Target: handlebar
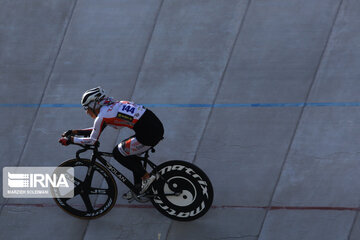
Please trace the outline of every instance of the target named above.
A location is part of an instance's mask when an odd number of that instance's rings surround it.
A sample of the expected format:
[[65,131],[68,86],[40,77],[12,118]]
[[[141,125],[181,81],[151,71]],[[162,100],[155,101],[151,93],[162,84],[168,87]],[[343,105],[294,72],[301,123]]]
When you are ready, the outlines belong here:
[[93,145],[85,145],[87,144],[83,145],[84,144],[71,143],[71,145],[76,145],[81,147],[87,150],[92,149],[98,149],[100,146],[100,142],[98,141]]
[[84,152],[89,151],[87,150],[92,150],[97,152],[98,150],[99,145],[100,147],[100,142],[97,141],[94,145],[84,145],[75,143],[71,143],[72,145],[76,145],[82,147],[82,149],[76,151],[76,158],[79,159],[80,157],[79,155]]

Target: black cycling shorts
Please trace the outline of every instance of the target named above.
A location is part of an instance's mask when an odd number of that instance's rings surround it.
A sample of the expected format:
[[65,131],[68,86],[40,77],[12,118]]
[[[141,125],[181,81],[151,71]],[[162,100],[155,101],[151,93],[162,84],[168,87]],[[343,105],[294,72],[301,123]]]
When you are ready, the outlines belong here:
[[155,146],[160,141],[163,139],[164,131],[163,125],[159,119],[157,117],[151,110],[147,109],[146,110],[139,120],[134,126],[133,130],[135,131],[135,135],[138,141],[144,145],[151,146]]

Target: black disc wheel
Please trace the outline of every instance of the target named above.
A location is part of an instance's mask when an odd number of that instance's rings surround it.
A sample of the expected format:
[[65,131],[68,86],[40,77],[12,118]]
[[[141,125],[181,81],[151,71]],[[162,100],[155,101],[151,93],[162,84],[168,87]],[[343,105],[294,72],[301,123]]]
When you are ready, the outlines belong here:
[[164,215],[175,220],[182,221],[189,221],[194,220],[204,215],[210,209],[213,199],[213,187],[207,175],[198,167],[188,162],[182,161],[168,161],[158,166],[153,172],[153,174],[157,173],[157,179],[152,186],[152,190],[155,196],[152,200],[152,205]]
[[96,161],[93,165],[89,159],[72,159],[62,163],[59,167],[74,167],[74,197],[70,198],[64,198],[62,194],[56,189],[52,189],[52,192],[54,199],[58,206],[68,213],[76,217],[87,219],[93,219],[104,215],[114,206],[117,196],[117,186],[110,172],[97,162]]

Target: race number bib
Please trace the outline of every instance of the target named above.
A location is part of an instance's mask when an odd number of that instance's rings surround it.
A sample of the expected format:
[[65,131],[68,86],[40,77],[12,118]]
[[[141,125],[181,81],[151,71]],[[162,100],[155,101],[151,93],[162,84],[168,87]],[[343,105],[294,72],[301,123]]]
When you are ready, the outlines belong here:
[[144,106],[132,103],[133,102],[127,102],[123,101],[125,102],[121,102],[121,104],[119,107],[117,117],[118,118],[131,122],[134,122],[134,120],[138,121],[145,111],[146,110]]

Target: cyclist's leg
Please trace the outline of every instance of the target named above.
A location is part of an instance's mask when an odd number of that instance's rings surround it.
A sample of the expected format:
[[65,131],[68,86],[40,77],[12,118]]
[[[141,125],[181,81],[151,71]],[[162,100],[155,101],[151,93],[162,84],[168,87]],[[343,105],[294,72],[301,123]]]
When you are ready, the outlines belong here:
[[139,155],[148,150],[151,147],[142,144],[138,141],[136,137],[130,137],[130,138],[123,140],[120,144],[115,147],[113,151],[114,157],[117,161],[127,168],[133,172],[134,178],[134,183],[135,185],[141,183],[141,178],[147,173],[145,169],[143,167],[140,160],[141,158],[137,155]]
[[129,169],[133,171],[134,177],[134,185],[141,183],[141,189],[140,193],[144,193],[152,183],[155,179],[155,176],[150,176],[145,170],[142,166],[139,155],[156,145],[163,138],[164,130],[163,126],[161,122],[154,113],[147,109],[140,119],[135,125],[133,130],[135,131],[136,135],[125,140],[120,143],[114,150],[114,157],[122,164]]

